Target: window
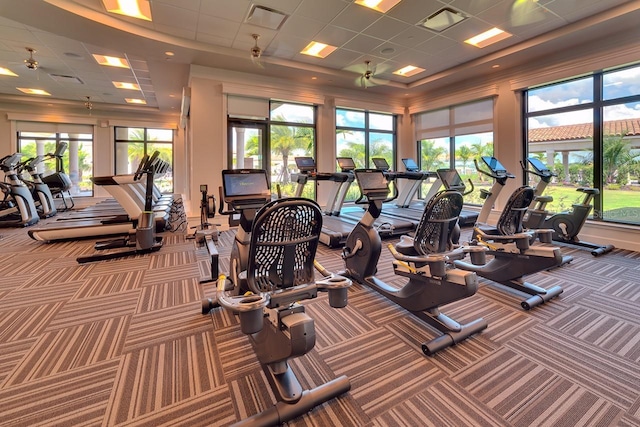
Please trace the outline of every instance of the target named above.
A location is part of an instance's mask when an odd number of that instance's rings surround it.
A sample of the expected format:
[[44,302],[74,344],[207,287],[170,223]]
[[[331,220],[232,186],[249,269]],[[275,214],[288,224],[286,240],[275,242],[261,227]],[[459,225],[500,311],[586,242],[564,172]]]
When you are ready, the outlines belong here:
[[[273,194],[278,192],[283,196],[293,196],[298,191],[302,191],[300,196],[315,199],[315,186],[309,183],[302,188],[298,188],[298,183],[292,178],[299,172],[294,161],[297,156],[315,157],[315,132],[316,110],[314,106],[273,100],[268,103],[269,108],[268,113],[259,111],[249,119],[240,110],[248,105],[246,99],[242,99],[243,103],[238,111],[232,115],[231,107],[229,107],[228,132],[229,155],[228,168],[255,168],[266,169],[270,177]],[[269,115],[263,120],[255,119],[260,114]],[[254,104],[265,104],[267,100],[257,100]],[[235,103],[233,108],[238,108]]]
[[122,174],[131,174],[135,172],[138,166],[145,155],[151,155],[156,151],[160,151],[160,158],[168,162],[170,166],[166,173],[161,176],[156,177],[155,182],[159,189],[164,193],[173,193],[173,179],[172,175],[173,157],[173,130],[169,129],[138,128],[122,127],[115,127],[115,173],[119,175]]
[[[440,168],[455,168],[465,181],[471,179],[476,189],[485,188],[491,185],[484,177],[476,172],[474,163],[480,156],[493,154],[493,98],[462,104],[415,115],[414,120],[418,142],[417,152],[418,156],[418,163],[422,170],[433,172]],[[479,191],[475,191],[465,196],[465,203],[482,204]],[[422,184],[421,193],[425,195],[434,180],[429,180]]]
[[[351,157],[354,161],[357,168],[375,168],[372,158],[384,158],[393,170],[396,166],[396,124],[395,115],[389,114],[336,108],[336,152],[338,157]],[[350,201],[356,200],[359,196],[356,186],[352,186],[345,200]]]
[[[640,65],[621,69],[598,72],[588,76],[525,90],[525,98],[526,150],[529,156],[537,157],[558,175],[555,181],[550,183],[545,193],[555,199],[547,207],[551,214],[566,211],[584,198],[576,189],[580,187],[593,187],[599,190],[593,201],[592,219],[614,222],[640,224],[640,130]],[[536,179],[529,183],[536,186]]]
[[[91,127],[85,126],[68,125],[69,132],[26,131],[18,130],[18,149],[23,155],[23,160],[40,155],[53,154],[60,143],[67,143],[67,148],[62,157],[62,170],[71,178],[72,186],[70,191],[73,196],[93,196],[93,183],[91,179],[93,175],[93,136]],[[57,169],[56,160],[51,158],[39,165],[39,169],[45,176],[61,171]],[[39,123],[30,125],[26,123],[19,123],[18,128],[26,128],[30,126],[38,128],[49,127],[49,124]],[[65,125],[51,124],[52,127],[64,127]]]

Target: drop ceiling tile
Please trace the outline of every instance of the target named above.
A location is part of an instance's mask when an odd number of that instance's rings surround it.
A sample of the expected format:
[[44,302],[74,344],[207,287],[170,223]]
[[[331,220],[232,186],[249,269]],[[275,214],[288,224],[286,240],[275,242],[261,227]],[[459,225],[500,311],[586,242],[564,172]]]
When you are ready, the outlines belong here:
[[258,4],[284,13],[289,15],[293,14],[302,2],[302,0],[258,0],[253,2],[254,4]]
[[331,23],[332,25],[348,29],[359,32],[371,25],[382,17],[383,15],[380,13],[371,9],[352,3],[347,6]]
[[297,15],[295,15],[288,18],[278,33],[297,36],[296,37],[308,39],[309,42],[312,38],[327,25],[313,19]]
[[198,33],[196,36],[196,41],[223,47],[231,48],[233,42],[233,38],[227,38],[208,34]]
[[453,40],[443,36],[438,35],[435,37],[430,39],[426,42],[416,45],[415,48],[416,50],[424,52],[430,55],[437,55],[445,51],[451,47],[456,45],[458,43]]
[[[201,0],[153,0],[151,7],[152,11],[152,15],[154,13],[156,6],[161,5],[165,5],[169,6],[178,7],[189,10],[198,12],[204,5],[212,2],[202,2],[203,3],[201,6]],[[233,0],[234,2],[238,2],[238,0]],[[217,3],[221,3],[218,0]],[[100,0],[97,1],[100,3]]]
[[179,37],[184,38],[190,40],[194,40],[196,37],[195,25],[194,27],[182,28],[157,24],[156,26],[156,30],[170,35]]
[[406,29],[397,35],[390,39],[390,41],[396,44],[406,47],[412,48],[436,36],[436,34],[422,27],[415,26],[411,26]]
[[[488,9],[497,7],[500,8],[510,9],[513,4],[517,2],[513,0],[454,0],[449,5],[451,8],[459,10],[470,16],[474,16],[479,14]],[[526,0],[525,3],[534,3],[530,0]],[[517,3],[522,3],[522,2],[518,0]]]
[[343,47],[350,50],[355,51],[366,54],[380,46],[384,41],[379,39],[364,35],[365,34],[359,34],[344,45]]
[[332,21],[335,16],[347,7],[347,3],[340,0],[304,0],[296,11],[296,14],[310,18],[312,18],[322,22],[328,23]]
[[161,3],[153,3],[153,21],[156,26],[161,25],[180,28],[195,28],[198,21],[198,12],[181,7],[173,6]]
[[363,31],[364,34],[384,40],[388,40],[392,38],[409,27],[409,24],[386,16],[384,16]]
[[221,37],[228,39],[234,39],[240,27],[240,23],[210,15],[204,14],[200,14],[197,25],[197,36],[203,34]]
[[314,40],[320,42],[339,47],[343,45],[357,35],[357,33],[342,28],[336,27],[329,25],[319,32],[314,38]]
[[200,2],[201,4],[199,9],[199,13],[211,16],[216,16],[216,17],[238,23],[244,22],[245,19],[249,11],[251,3],[249,0],[218,0],[214,1],[206,0]]

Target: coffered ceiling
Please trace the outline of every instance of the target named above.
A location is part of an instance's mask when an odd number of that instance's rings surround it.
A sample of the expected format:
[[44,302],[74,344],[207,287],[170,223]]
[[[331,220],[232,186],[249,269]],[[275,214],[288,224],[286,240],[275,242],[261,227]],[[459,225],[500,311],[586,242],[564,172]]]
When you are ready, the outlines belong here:
[[[187,85],[190,64],[233,70],[258,75],[280,77],[307,84],[357,90],[364,83],[372,93],[395,96],[418,93],[444,79],[450,82],[469,73],[489,73],[496,64],[504,69],[530,60],[546,52],[555,52],[605,37],[640,36],[640,0],[403,0],[385,14],[358,5],[352,0],[151,0],[152,22],[108,13],[100,0],[0,0],[0,67],[8,68],[19,76],[0,76],[0,100],[34,100],[38,95],[23,94],[16,88],[37,88],[49,92],[51,100],[82,103],[88,100],[105,109],[126,105],[126,98],[144,99],[146,108],[170,113],[179,109],[182,87]],[[444,8],[450,9],[465,19],[443,31],[432,31],[419,25],[424,19]],[[512,34],[509,38],[482,49],[467,44],[463,40],[496,26]],[[324,59],[304,55],[299,52],[313,40],[336,46],[336,50]],[[251,15],[256,7],[270,9],[286,16],[279,29],[267,28],[259,15]],[[91,54],[109,55],[126,58],[132,64],[130,69],[99,66]],[[391,73],[407,65],[421,67],[424,71],[410,78]],[[140,90],[117,89],[113,81],[137,84]],[[27,48],[34,50],[33,57],[38,63],[37,70],[29,69],[24,61],[31,56]],[[364,82],[362,76],[367,69],[365,62],[369,60],[373,78]],[[256,46],[255,33],[261,58],[252,58],[251,51]]]

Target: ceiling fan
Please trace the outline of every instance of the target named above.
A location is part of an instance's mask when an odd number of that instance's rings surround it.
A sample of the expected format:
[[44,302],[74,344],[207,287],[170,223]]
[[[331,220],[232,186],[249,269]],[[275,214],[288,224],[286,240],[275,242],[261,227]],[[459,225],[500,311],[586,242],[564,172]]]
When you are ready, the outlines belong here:
[[28,48],[24,48],[29,52],[29,58],[25,59],[24,62],[27,68],[31,70],[38,70],[39,66],[39,65],[38,61],[33,58],[33,54],[37,51],[32,48],[26,47]]
[[364,60],[365,67],[360,76],[356,80],[356,85],[360,87],[366,88],[378,85],[383,85],[389,82],[386,80],[380,79],[374,76],[378,67],[372,65],[370,60]]
[[262,49],[258,46],[258,40],[261,36],[258,34],[252,34],[252,38],[253,38],[255,43],[253,47],[250,49],[251,59],[254,64],[261,68],[264,68],[260,60],[263,53]]

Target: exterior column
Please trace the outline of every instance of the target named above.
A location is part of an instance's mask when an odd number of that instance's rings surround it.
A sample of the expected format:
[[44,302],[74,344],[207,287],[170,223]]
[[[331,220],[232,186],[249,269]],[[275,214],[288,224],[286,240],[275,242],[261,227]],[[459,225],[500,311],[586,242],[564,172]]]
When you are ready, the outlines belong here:
[[570,181],[569,176],[569,152],[567,151],[563,151],[562,154],[562,159],[564,170],[564,176],[565,176],[564,180],[565,182],[569,182]]
[[236,164],[238,169],[244,168],[244,162],[245,154],[244,150],[245,146],[245,128],[236,127],[234,128],[236,135]]

